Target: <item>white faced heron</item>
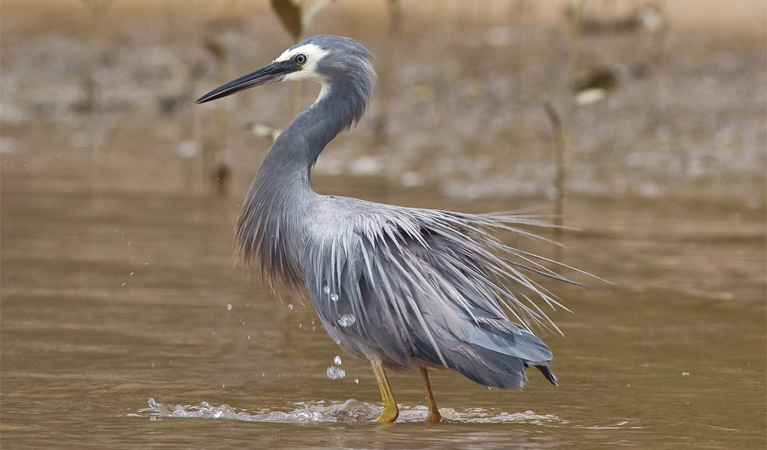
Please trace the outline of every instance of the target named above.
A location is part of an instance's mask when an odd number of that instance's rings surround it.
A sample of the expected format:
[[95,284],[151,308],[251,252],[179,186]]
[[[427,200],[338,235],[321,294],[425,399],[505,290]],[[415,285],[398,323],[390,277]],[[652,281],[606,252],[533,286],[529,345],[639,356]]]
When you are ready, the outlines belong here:
[[[268,151],[245,199],[235,230],[235,248],[246,266],[260,265],[261,274],[299,291],[306,289],[326,331],[343,350],[370,361],[383,398],[383,411],[376,421],[393,423],[399,414],[384,368],[418,368],[426,385],[429,423],[441,420],[429,383],[427,367],[450,368],[483,386],[518,389],[526,382],[525,367],[534,366],[555,386],[558,380],[548,366],[553,353],[530,329],[531,322],[554,324],[531,299],[538,298],[552,307],[561,306],[552,294],[528,276],[532,274],[564,281],[569,281],[543,265],[553,261],[505,245],[491,235],[495,229],[533,236],[515,226],[539,223],[528,217],[501,213],[476,215],[426,209],[407,208],[315,193],[310,184],[311,169],[328,142],[360,120],[370,100],[376,79],[371,54],[353,39],[328,35],[312,37],[288,49],[269,65],[226,84],[199,98],[197,104],[217,99],[254,86],[286,80],[314,80],[322,86],[318,99],[287,126]],[[506,310],[521,324],[508,320]]]

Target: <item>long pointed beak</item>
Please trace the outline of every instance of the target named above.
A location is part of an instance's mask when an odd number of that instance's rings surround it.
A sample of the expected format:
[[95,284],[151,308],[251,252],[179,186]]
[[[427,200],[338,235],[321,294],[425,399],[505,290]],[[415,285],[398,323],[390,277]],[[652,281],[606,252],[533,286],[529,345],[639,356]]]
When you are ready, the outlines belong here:
[[290,60],[285,61],[274,62],[258,70],[227,83],[213,90],[199,98],[196,102],[198,104],[222,98],[243,90],[269,83],[282,81],[285,75],[300,70],[301,66]]

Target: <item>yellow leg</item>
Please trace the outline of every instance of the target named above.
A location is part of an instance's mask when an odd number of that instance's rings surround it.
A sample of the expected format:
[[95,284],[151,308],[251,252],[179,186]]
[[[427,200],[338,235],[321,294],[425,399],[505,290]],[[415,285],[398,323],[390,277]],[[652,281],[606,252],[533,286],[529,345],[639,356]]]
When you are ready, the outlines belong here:
[[426,367],[421,367],[420,371],[426,387],[428,404],[428,414],[426,418],[426,423],[436,423],[441,421],[441,416],[434,400]]
[[373,369],[379,388],[382,397],[383,405],[383,410],[379,417],[375,420],[378,422],[385,422],[390,423],[395,421],[399,414],[398,407],[395,400],[385,372],[381,362],[377,361],[371,361]]

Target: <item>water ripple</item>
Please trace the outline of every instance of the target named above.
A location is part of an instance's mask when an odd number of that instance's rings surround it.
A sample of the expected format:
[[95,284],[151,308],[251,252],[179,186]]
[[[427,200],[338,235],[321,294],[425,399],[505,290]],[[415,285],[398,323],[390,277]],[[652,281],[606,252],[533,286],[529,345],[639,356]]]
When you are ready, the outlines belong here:
[[[134,417],[147,417],[152,421],[170,418],[226,419],[253,422],[294,423],[357,423],[368,422],[376,418],[381,411],[381,407],[353,399],[340,403],[327,404],[323,401],[295,403],[295,410],[287,412],[264,409],[254,412],[236,408],[226,404],[215,406],[203,401],[198,405],[182,405],[168,406],[149,398],[147,407],[128,415]],[[463,423],[524,423],[538,425],[562,425],[569,422],[551,414],[538,414],[532,411],[513,413],[491,411],[481,408],[469,408],[462,411],[457,411],[451,408],[444,408],[440,410],[445,421]],[[419,405],[411,407],[401,404],[398,422],[423,422],[427,414],[427,407]]]

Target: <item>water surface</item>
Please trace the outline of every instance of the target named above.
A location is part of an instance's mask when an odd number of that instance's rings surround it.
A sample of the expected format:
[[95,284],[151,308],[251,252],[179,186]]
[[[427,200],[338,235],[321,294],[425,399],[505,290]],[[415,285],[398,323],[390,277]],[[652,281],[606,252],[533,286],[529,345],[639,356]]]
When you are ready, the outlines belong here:
[[[714,206],[633,202],[572,201],[567,204],[568,222],[585,230],[565,234],[564,260],[616,283],[589,290],[554,286],[574,313],[552,313],[567,337],[541,333],[556,355],[552,364],[561,384],[553,388],[535,372],[523,392],[486,389],[449,372],[433,373],[433,385],[445,423],[424,426],[425,400],[418,374],[392,374],[392,384],[404,414],[395,426],[368,423],[380,411],[378,391],[368,364],[341,352],[325,334],[311,307],[288,295],[279,300],[259,283],[232,269],[231,231],[238,201],[200,196],[116,191],[95,194],[82,190],[46,188],[62,183],[14,164],[14,155],[5,155],[2,198],[2,444],[4,448],[167,448],[251,446],[261,448],[590,448],[623,446],[639,448],[762,448],[765,435],[765,243],[763,214]],[[473,211],[508,209],[509,201],[451,202],[432,193],[380,188],[374,179],[343,180],[349,192],[376,200]],[[548,244],[523,241],[518,243],[549,256],[554,251]],[[339,191],[339,179],[318,179],[319,189]],[[344,369],[344,378],[328,379],[329,366]]]
[[[310,305],[283,292],[281,298],[234,268],[231,241],[239,204],[270,141],[253,133],[254,123],[283,128],[293,115],[290,86],[271,85],[205,106],[192,105],[197,96],[276,57],[290,40],[272,14],[253,2],[4,2],[2,14],[0,140],[0,448],[295,448],[328,449],[663,448],[764,449],[766,438],[766,340],[765,129],[767,84],[764,40],[701,23],[697,34],[671,28],[659,34],[583,36],[577,72],[609,67],[617,75],[617,86],[604,101],[574,109],[568,143],[565,224],[582,230],[564,232],[565,248],[504,235],[500,239],[595,274],[613,284],[568,273],[594,289],[549,285],[572,311],[550,313],[566,336],[539,332],[555,354],[552,366],[561,384],[555,388],[533,371],[524,391],[487,390],[451,372],[432,372],[432,385],[445,422],[425,425],[425,397],[419,374],[389,374],[402,414],[396,425],[369,423],[380,411],[380,397],[369,364],[342,353],[326,335]],[[391,40],[379,14],[346,10],[336,1],[318,16],[315,32],[352,35],[375,53],[381,82],[369,114],[351,133],[340,136],[320,158],[313,177],[319,191],[403,205],[481,212],[529,208],[548,215],[554,175],[552,126],[539,102],[543,93],[556,101],[565,90],[570,38],[555,2],[546,2],[557,24],[540,25],[527,14],[544,2],[454,2],[445,16],[423,1],[428,13],[406,14],[403,36]],[[228,193],[211,195],[210,170],[215,159],[229,162]],[[375,137],[382,118],[389,121],[385,143]],[[318,90],[307,86],[303,98],[307,105]],[[720,16],[692,11],[677,18]],[[216,59],[229,47],[228,65]],[[678,12],[684,2],[666,2]]]

